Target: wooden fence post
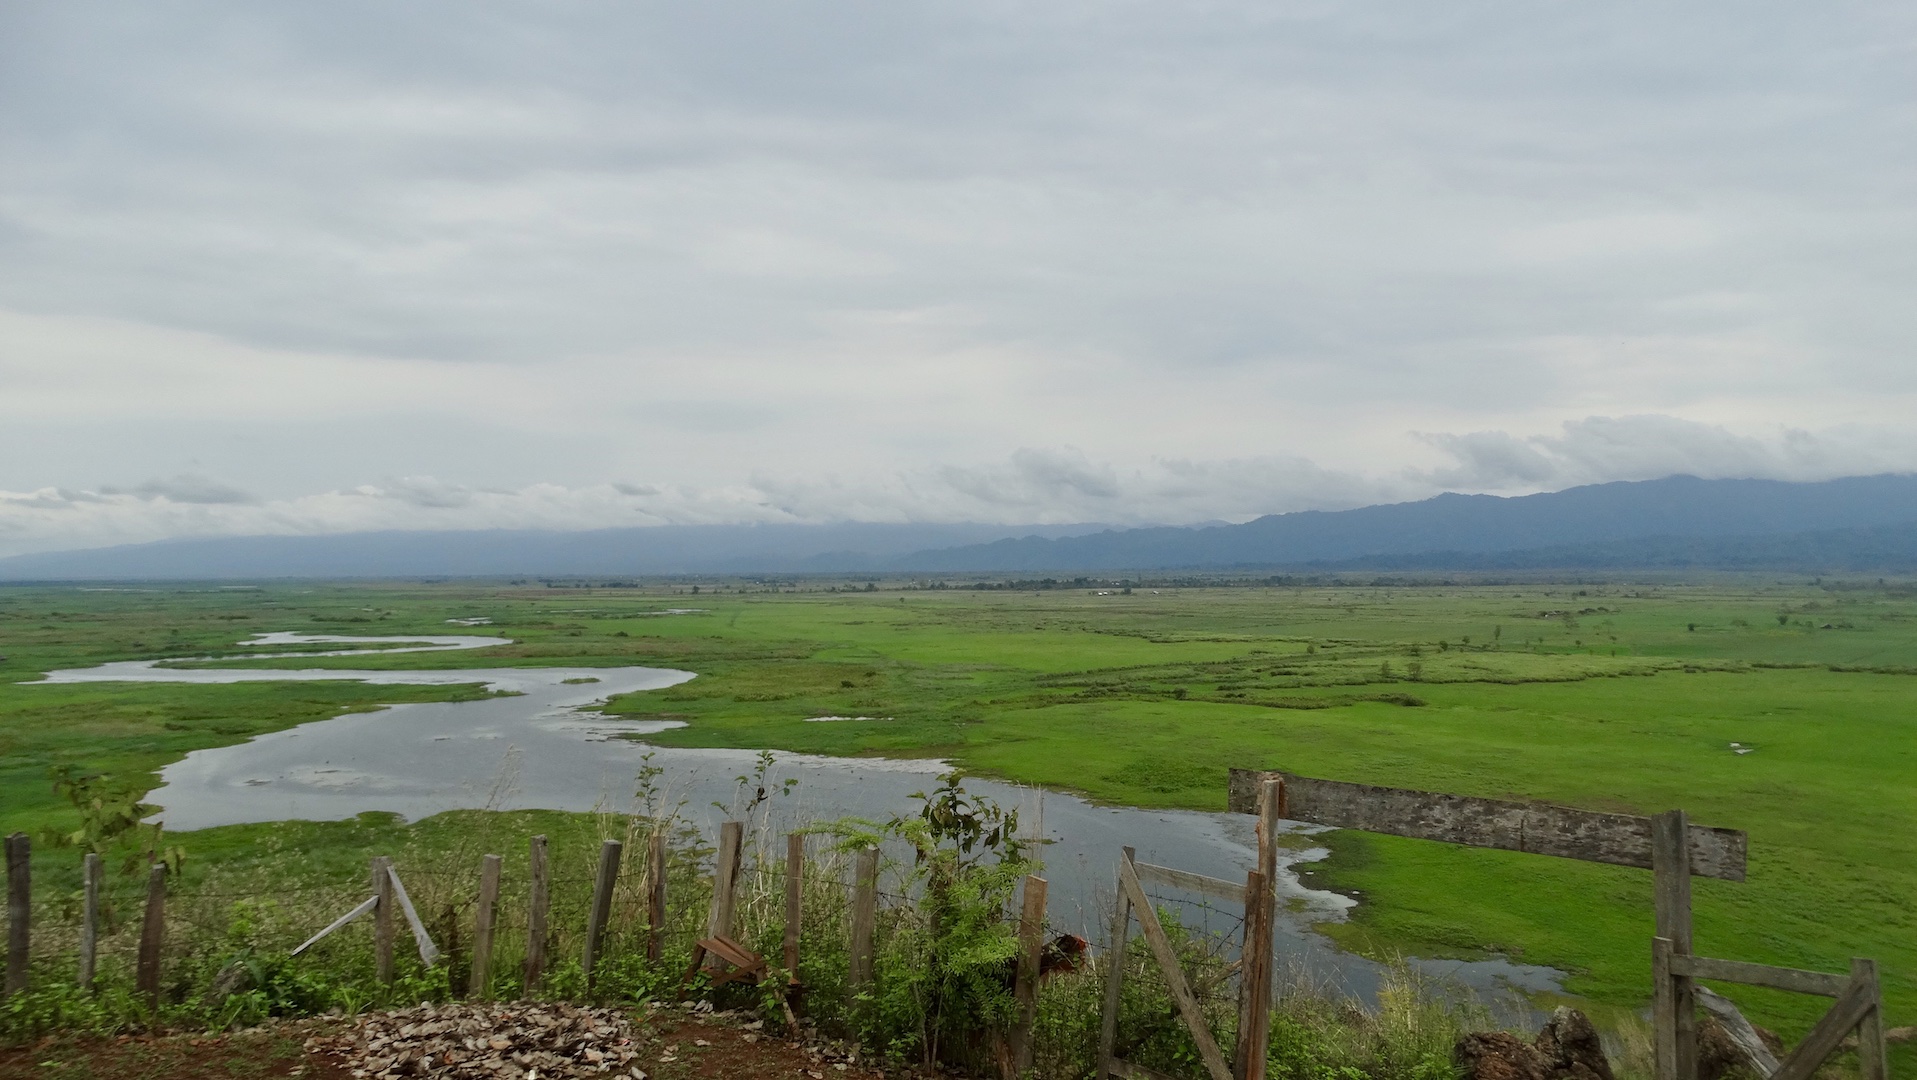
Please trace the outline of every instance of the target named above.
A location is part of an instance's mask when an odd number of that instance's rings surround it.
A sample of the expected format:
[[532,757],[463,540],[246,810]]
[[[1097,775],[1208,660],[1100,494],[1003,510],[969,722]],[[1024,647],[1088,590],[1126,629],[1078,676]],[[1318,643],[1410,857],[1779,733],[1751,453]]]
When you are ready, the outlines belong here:
[[1014,985],[1014,997],[1018,1011],[1012,1036],[1010,1080],[1015,1080],[1033,1067],[1035,1024],[1048,883],[1045,879],[1029,874],[1024,881],[1019,934],[1019,947]]
[[470,995],[480,1000],[489,1000],[491,996],[490,978],[496,919],[496,911],[503,861],[500,856],[489,854],[483,857],[480,887],[475,912],[475,927],[469,984]]
[[165,928],[165,901],[167,866],[163,863],[155,863],[150,869],[142,931],[138,949],[136,975],[136,990],[148,998],[150,1007],[157,1008],[160,989],[161,954]]
[[96,972],[101,894],[103,884],[104,862],[99,854],[90,852],[83,858],[83,899],[79,965],[79,983],[84,989],[92,986]]
[[797,985],[802,911],[802,892],[804,865],[804,836],[800,833],[790,833],[787,838],[787,850],[785,884],[785,922],[783,940],[783,964],[787,974],[789,985]]
[[1273,971],[1272,950],[1277,854],[1277,831],[1284,799],[1283,780],[1268,779],[1261,782],[1257,802],[1257,868],[1248,874],[1244,907],[1245,925],[1241,963],[1238,1039],[1234,1051],[1234,1069],[1239,1080],[1264,1080],[1268,1048]]
[[396,933],[396,902],[389,868],[391,859],[383,856],[375,856],[370,860],[370,884],[376,900],[374,911],[374,940],[376,977],[380,983],[390,985],[394,980],[394,949]]
[[858,852],[855,862],[855,876],[850,940],[849,979],[855,993],[869,989],[873,979],[873,954],[877,907],[877,884],[880,853],[878,847],[868,847]]
[[[1687,817],[1683,810],[1674,810],[1652,817],[1652,856],[1656,937],[1667,941],[1670,955],[1689,955],[1693,953],[1690,854]],[[1694,979],[1686,975],[1666,974],[1654,988],[1654,1051],[1656,1080],[1696,1080],[1696,1032]]]
[[547,838],[542,834],[531,838],[529,849],[530,891],[528,913],[528,937],[523,984],[525,992],[530,992],[539,984],[544,972],[548,933],[547,924],[549,897]]
[[1273,917],[1275,910],[1275,896],[1264,875],[1256,870],[1247,872],[1244,939],[1241,957],[1241,1023],[1236,1044],[1234,1066],[1238,1080],[1264,1080],[1268,1062],[1272,982]]
[[17,832],[8,836],[5,841],[7,878],[8,944],[4,988],[4,995],[9,996],[27,989],[30,958],[31,885],[30,878],[30,839],[26,833]]
[[714,891],[707,931],[708,938],[730,937],[733,929],[738,879],[742,856],[743,822],[729,821],[722,824],[714,880]]
[[582,963],[582,972],[590,989],[592,983],[594,968],[603,946],[603,936],[610,918],[613,893],[622,859],[623,845],[619,840],[608,839],[603,842],[595,882],[593,902],[589,917],[587,936]]
[[[1131,913],[1130,897],[1123,886],[1122,866],[1115,891],[1113,921],[1107,949],[1108,972],[1102,1011],[1099,1050],[1099,1080],[1112,1076],[1116,1065],[1116,1043]],[[1128,846],[1122,849],[1122,863],[1131,863],[1135,857],[1135,850]]]
[[667,838],[663,828],[656,826],[649,840],[648,855],[648,928],[647,959],[656,964],[662,960],[664,934],[667,915],[666,901],[667,875]]
[[1882,997],[1875,960],[1863,958],[1854,958],[1851,962],[1851,978],[1853,982],[1870,984],[1871,1007],[1856,1028],[1860,1074],[1861,1080],[1888,1080],[1888,1058],[1882,1012]]

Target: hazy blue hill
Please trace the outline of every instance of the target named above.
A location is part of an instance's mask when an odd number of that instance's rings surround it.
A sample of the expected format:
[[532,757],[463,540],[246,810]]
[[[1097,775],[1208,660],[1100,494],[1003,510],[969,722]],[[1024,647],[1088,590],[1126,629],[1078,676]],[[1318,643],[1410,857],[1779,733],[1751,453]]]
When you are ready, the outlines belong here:
[[1638,482],[1620,482],[1517,497],[1446,494],[1422,501],[1333,512],[1313,511],[1263,517],[1247,523],[1197,529],[1165,528],[1110,531],[1070,538],[1027,537],[907,555],[896,566],[929,571],[1038,571],[1278,566],[1341,562],[1375,556],[1444,553],[1449,557],[1556,548],[1653,537],[1753,537],[1917,522],[1917,475],[1879,475],[1803,484],[1764,480],[1706,480],[1685,476]]
[[1466,569],[1678,567],[1723,568],[1889,569],[1917,565],[1917,475],[1881,475],[1811,483],[1683,477],[1595,485],[1521,497],[1445,494],[1418,502],[1268,516],[1244,524],[1117,530],[1099,526],[886,525],[681,526],[580,531],[383,532],[320,536],[197,539],[0,559],[0,580],[214,579],[257,578],[632,576],[660,574],[925,572],[1038,573],[1078,571],[1320,567]]
[[522,530],[398,531],[312,536],[266,536],[187,539],[96,549],[35,554],[0,559],[0,580],[133,580],[260,578],[470,577],[842,571],[873,566],[911,550],[979,542],[1011,535],[1059,536],[1101,529],[1101,525],[1032,527],[972,524],[848,524],[830,525],[744,525],[672,526],[576,531]]

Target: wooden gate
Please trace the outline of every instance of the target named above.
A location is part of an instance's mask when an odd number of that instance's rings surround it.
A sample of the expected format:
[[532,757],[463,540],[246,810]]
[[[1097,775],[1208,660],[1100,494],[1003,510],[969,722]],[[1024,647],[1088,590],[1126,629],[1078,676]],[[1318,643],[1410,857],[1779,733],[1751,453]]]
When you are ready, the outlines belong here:
[[1279,818],[1393,835],[1651,869],[1655,878],[1654,1005],[1656,1080],[1696,1080],[1696,979],[1704,977],[1834,996],[1838,1002],[1786,1060],[1773,1071],[1753,1062],[1771,1080],[1807,1080],[1852,1029],[1857,1031],[1864,1080],[1887,1080],[1880,993],[1873,960],[1854,960],[1848,977],[1693,956],[1690,878],[1697,875],[1741,882],[1745,877],[1748,840],[1742,831],[1691,825],[1682,809],[1649,818],[1315,779],[1282,772],[1232,769],[1227,801],[1231,811],[1262,814],[1263,790],[1277,782]]
[[[1119,864],[1099,1050],[1100,1076],[1145,1080],[1164,1080],[1162,1074],[1119,1058],[1116,1052],[1124,969],[1132,919],[1136,918],[1148,948],[1161,971],[1211,1080],[1264,1080],[1271,1007],[1273,926],[1275,910],[1276,829],[1281,785],[1275,781],[1264,785],[1255,797],[1258,804],[1258,868],[1248,872],[1243,886],[1211,877],[1136,861],[1134,849],[1125,847]],[[1148,883],[1193,892],[1243,907],[1245,926],[1241,951],[1237,1033],[1232,1062],[1228,1063],[1212,1034],[1144,887]]]

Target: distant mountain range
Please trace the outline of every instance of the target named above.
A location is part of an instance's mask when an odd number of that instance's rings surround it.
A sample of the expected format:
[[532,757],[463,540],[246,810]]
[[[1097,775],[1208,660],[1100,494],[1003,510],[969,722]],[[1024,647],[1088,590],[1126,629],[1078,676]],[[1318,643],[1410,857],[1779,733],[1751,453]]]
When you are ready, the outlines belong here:
[[1236,525],[1115,529],[1097,525],[1034,527],[977,525],[677,526],[572,532],[532,531],[403,532],[184,540],[0,559],[0,581],[57,580],[608,576],[769,573],[967,573],[1028,575],[1079,571],[1270,570],[1488,570],[1769,569],[1900,572],[1917,570],[1917,475],[1898,474],[1805,483],[1684,477],[1594,485],[1520,497],[1445,494],[1421,501],[1340,511],[1273,515]]
[[647,527],[572,531],[534,530],[393,531],[303,536],[264,536],[185,539],[95,549],[31,554],[0,559],[0,581],[14,580],[491,577],[540,576],[777,573],[879,567],[915,551],[971,544],[1015,536],[1038,539],[1101,531],[1106,525],[1044,526],[850,523],[830,525],[732,525]]
[[[1518,497],[1446,494],[1415,502],[1331,512],[1312,511],[1263,517],[1243,524],[1208,527],[1113,530],[1066,538],[1025,537],[907,556],[900,565],[924,571],[1034,571],[1403,566],[1433,569],[1673,565],[1683,551],[1697,560],[1680,565],[1795,564],[1820,552],[1849,561],[1871,554],[1908,561],[1917,551],[1917,475],[1881,475],[1808,483],[1740,479],[1706,480],[1685,476],[1640,482],[1619,482]],[[1889,529],[1887,534],[1847,539],[1827,534],[1854,529]],[[1778,538],[1806,534],[1800,542],[1783,545]]]

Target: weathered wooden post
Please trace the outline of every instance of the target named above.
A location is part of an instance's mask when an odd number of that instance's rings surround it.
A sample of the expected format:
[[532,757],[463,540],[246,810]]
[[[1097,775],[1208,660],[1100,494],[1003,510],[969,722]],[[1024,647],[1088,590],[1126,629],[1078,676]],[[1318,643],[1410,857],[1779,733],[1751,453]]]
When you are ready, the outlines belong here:
[[496,921],[496,911],[503,861],[500,856],[489,854],[483,857],[480,887],[476,905],[474,938],[469,989],[472,996],[481,1000],[489,1000],[491,996],[490,978]]
[[370,863],[370,885],[376,901],[374,909],[374,942],[376,977],[381,984],[390,985],[394,980],[394,949],[396,933],[396,904],[391,875],[388,871],[390,859],[384,856],[374,856]]
[[1872,1005],[1856,1027],[1857,1051],[1861,1080],[1888,1080],[1888,1058],[1882,1012],[1881,990],[1875,959],[1852,958],[1850,970],[1852,983],[1868,985]]
[[1015,1080],[1033,1067],[1034,1033],[1048,883],[1045,879],[1029,874],[1024,881],[1019,934],[1019,946],[1014,985],[1014,997],[1018,1013],[1012,1036],[1010,1072],[1005,1080]]
[[667,838],[663,828],[656,826],[649,840],[648,855],[648,926],[647,957],[650,962],[657,963],[661,961],[667,912]]
[[96,972],[101,893],[103,884],[104,864],[100,854],[88,852],[83,858],[83,899],[79,965],[79,983],[84,989],[92,986]]
[[850,939],[849,980],[855,993],[870,989],[873,980],[874,942],[877,908],[877,885],[880,853],[878,847],[868,847],[859,851],[855,860],[854,888]]
[[1277,831],[1284,799],[1284,788],[1282,779],[1266,779],[1260,783],[1257,801],[1257,868],[1247,875],[1243,952],[1241,956],[1240,1009],[1234,1067],[1238,1080],[1264,1080],[1267,1062],[1273,971],[1272,951],[1276,903]]
[[136,991],[148,998],[150,1008],[157,1008],[160,990],[161,955],[165,928],[165,902],[167,867],[164,863],[155,863],[150,869],[141,937],[138,948],[136,972]]
[[531,992],[539,983],[544,974],[548,929],[547,925],[549,897],[547,838],[542,834],[531,838],[529,848],[530,890],[528,912],[528,937],[523,984],[525,992]]
[[[1102,1011],[1099,1050],[1099,1077],[1113,1076],[1116,1066],[1116,1041],[1131,914],[1130,899],[1124,885],[1124,877],[1121,869],[1115,890],[1113,922],[1107,948],[1107,979]],[[1133,862],[1136,850],[1128,846],[1123,848],[1121,866]]]
[[31,883],[30,878],[30,839],[26,833],[17,832],[6,837],[5,845],[8,891],[8,944],[4,991],[6,997],[25,990],[28,984],[30,952]]
[[[1695,982],[1691,977],[1671,973],[1669,957],[1693,953],[1690,854],[1687,817],[1683,810],[1672,810],[1651,818],[1651,840],[1656,937],[1669,942],[1662,978],[1654,977],[1654,1056],[1656,1080],[1695,1080],[1696,1062]],[[1654,953],[1654,968],[1658,966],[1658,956]]]
[[729,821],[722,824],[714,880],[714,890],[707,931],[707,938],[731,937],[735,915],[738,878],[741,865],[743,840],[743,822]]
[[802,890],[804,866],[804,836],[798,832],[787,836],[787,849],[784,904],[783,965],[786,971],[789,985],[797,985],[801,927],[802,923]]
[[582,962],[582,971],[590,989],[592,984],[595,965],[602,951],[604,934],[610,917],[613,894],[622,858],[623,845],[619,840],[608,839],[603,842],[595,882],[593,902],[589,917],[587,936]]

